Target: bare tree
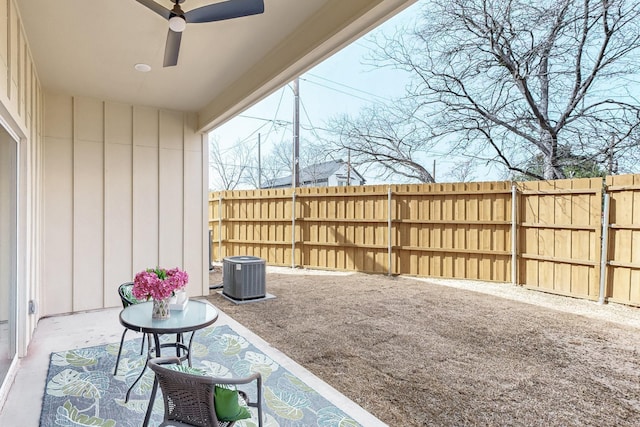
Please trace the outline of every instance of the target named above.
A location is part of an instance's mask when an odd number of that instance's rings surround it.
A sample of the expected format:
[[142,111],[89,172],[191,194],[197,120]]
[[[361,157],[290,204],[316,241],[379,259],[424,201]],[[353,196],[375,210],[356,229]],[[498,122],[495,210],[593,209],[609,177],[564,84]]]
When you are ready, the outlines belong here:
[[324,178],[325,169],[320,167],[320,165],[334,158],[334,154],[333,151],[327,149],[327,144],[326,142],[314,140],[310,138],[306,138],[301,142],[300,153],[300,169],[306,171],[307,177],[305,177],[313,183],[317,183],[320,178]]
[[250,165],[251,161],[251,151],[245,142],[239,141],[230,148],[226,149],[222,147],[218,138],[211,135],[209,143],[209,163],[210,175],[213,185],[213,190],[234,190],[238,185],[242,183],[245,177],[247,169]]
[[[565,167],[577,158],[614,165],[624,171],[626,159],[638,158],[638,130],[640,126],[640,105],[629,88],[637,85],[640,41],[639,2],[623,0],[431,0],[424,2],[424,15],[413,31],[399,31],[391,36],[380,36],[376,41],[379,48],[373,58],[375,64],[396,67],[410,72],[414,78],[404,103],[384,113],[396,129],[393,136],[371,138],[370,131],[382,122],[380,111],[365,111],[362,118],[351,126],[341,122],[342,140],[363,147],[361,151],[369,160],[399,165],[401,160],[408,161],[410,150],[425,149],[425,141],[447,145],[451,153],[461,153],[478,160],[497,162],[513,172],[546,179],[565,178]],[[406,124],[397,118],[401,109],[406,119],[428,127],[419,140],[397,126]],[[526,168],[535,156],[541,156],[543,167],[539,174]],[[406,171],[398,167],[397,172],[406,176]]]
[[280,175],[292,172],[293,158],[293,148],[292,141],[288,139],[285,139],[273,145],[272,149],[269,154],[270,163],[275,175]]
[[436,141],[428,131],[428,127],[420,118],[410,114],[411,109],[396,108],[392,106],[382,106],[377,104],[364,109],[359,117],[344,116],[331,119],[328,126],[331,132],[337,134],[337,145],[343,150],[350,149],[352,164],[364,166],[366,170],[373,171],[377,178],[402,177],[420,182],[434,182],[434,178],[423,165],[427,155],[432,148]]
[[470,182],[476,180],[475,169],[475,162],[472,158],[455,163],[448,171],[447,176],[456,182]]
[[[291,173],[292,146],[290,141],[283,140],[271,146],[270,150],[262,157],[260,166],[258,168],[257,160],[251,164],[246,177],[245,182],[255,188],[271,186],[276,179],[280,177]],[[260,180],[258,180],[258,174],[260,174]]]
[[[270,186],[276,179],[292,175],[293,153],[293,146],[291,140],[283,140],[278,143],[274,144],[269,152],[264,158],[262,166],[262,181],[264,186]],[[310,166],[326,161],[328,153],[326,146],[328,144],[321,145],[315,141],[305,139],[301,141],[299,156],[300,168],[309,171]]]

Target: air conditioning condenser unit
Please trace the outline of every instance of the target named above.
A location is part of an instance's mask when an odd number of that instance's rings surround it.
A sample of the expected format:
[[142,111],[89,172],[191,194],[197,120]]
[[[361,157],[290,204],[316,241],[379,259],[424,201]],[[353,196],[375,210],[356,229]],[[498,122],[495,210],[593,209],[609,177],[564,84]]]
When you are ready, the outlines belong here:
[[223,259],[223,294],[228,297],[237,300],[246,300],[266,297],[266,260],[253,256],[232,256]]

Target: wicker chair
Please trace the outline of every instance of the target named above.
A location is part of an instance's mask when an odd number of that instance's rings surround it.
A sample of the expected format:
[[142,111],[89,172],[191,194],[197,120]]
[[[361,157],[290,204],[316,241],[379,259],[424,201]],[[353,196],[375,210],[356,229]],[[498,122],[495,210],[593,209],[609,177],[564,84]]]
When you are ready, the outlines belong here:
[[248,377],[239,379],[217,378],[209,376],[178,371],[169,369],[161,365],[172,364],[181,364],[178,357],[161,357],[148,360],[148,365],[155,373],[154,387],[152,391],[150,405],[152,405],[156,390],[159,383],[163,395],[165,412],[163,423],[159,426],[232,427],[235,421],[224,422],[217,419],[215,407],[215,385],[229,384],[233,385],[246,384],[256,381],[257,389],[257,402],[250,402],[245,392],[239,391],[240,396],[244,399],[248,406],[257,408],[258,416],[258,426],[263,427],[262,396],[262,379],[260,374],[256,373]]
[[[125,308],[131,305],[141,303],[132,295],[133,282],[125,282],[118,287],[118,292],[124,309]],[[124,328],[119,348],[114,371],[114,376],[117,375],[118,368],[126,333],[127,333],[128,329]],[[145,340],[145,334],[143,334],[140,353],[142,355],[144,350]]]

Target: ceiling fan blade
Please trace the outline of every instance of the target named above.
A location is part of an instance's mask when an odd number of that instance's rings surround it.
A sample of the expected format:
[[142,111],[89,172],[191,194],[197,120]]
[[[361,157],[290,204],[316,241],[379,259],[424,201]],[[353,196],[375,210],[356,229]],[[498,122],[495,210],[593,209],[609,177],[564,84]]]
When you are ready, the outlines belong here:
[[168,20],[170,18],[171,12],[170,10],[152,0],[135,0],[139,3],[145,6],[158,14]]
[[185,18],[188,23],[200,23],[217,21],[235,18],[264,13],[264,0],[229,0],[227,1],[212,4],[191,10],[185,13]]
[[179,53],[182,34],[181,32],[175,32],[169,29],[167,37],[163,66],[168,67],[177,65],[178,57]]

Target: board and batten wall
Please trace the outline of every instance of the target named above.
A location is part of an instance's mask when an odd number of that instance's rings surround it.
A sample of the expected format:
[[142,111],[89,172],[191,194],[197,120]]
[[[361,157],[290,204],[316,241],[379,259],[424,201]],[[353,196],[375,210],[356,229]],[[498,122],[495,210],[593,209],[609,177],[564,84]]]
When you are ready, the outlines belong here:
[[[1,0],[0,5],[0,123],[7,131],[10,138],[15,140],[17,152],[17,177],[18,185],[15,189],[17,196],[17,224],[15,248],[6,249],[15,252],[16,262],[16,278],[17,350],[19,356],[26,355],[28,345],[37,323],[39,313],[30,314],[28,310],[28,302],[32,300],[37,303],[40,297],[41,261],[41,185],[42,181],[41,154],[42,142],[41,135],[43,119],[43,93],[26,34],[16,5],[13,0]],[[0,311],[6,314],[8,305],[4,305]],[[0,404],[4,398],[0,389]]]
[[184,268],[190,277],[187,289],[190,296],[208,295],[207,150],[206,136],[197,131],[198,119],[195,114],[45,92],[44,164],[44,246],[41,315],[49,315],[117,306],[121,304],[117,291],[119,284],[132,280],[136,272],[155,266]]

